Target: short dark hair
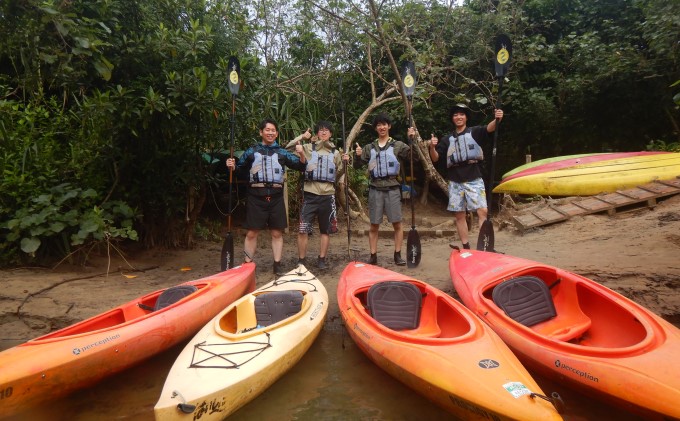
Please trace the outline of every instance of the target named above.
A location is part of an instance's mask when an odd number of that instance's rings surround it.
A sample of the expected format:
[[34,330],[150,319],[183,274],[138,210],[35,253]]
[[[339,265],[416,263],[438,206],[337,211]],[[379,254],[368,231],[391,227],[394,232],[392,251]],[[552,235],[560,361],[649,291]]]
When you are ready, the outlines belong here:
[[392,125],[392,121],[390,117],[390,116],[385,113],[380,113],[375,116],[372,123],[372,127],[375,129],[379,123],[386,123],[386,124],[391,126]]
[[265,119],[263,119],[258,126],[259,130],[264,130],[267,124],[272,124],[276,128],[277,132],[279,131],[278,124],[273,119],[267,118]]
[[333,127],[331,123],[325,120],[320,120],[315,124],[314,128],[314,132],[315,134],[319,132],[319,130],[324,128],[329,130],[332,134],[333,132]]

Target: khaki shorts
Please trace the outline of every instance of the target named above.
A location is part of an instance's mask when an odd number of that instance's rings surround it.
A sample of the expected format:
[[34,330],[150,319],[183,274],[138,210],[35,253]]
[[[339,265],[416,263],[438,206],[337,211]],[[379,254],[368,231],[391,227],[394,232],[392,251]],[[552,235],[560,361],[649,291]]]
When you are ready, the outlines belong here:
[[380,190],[373,188],[369,188],[369,217],[371,224],[381,224],[383,220],[383,215],[386,215],[388,220],[390,223],[401,222],[402,218],[401,201],[401,188],[395,188],[387,190]]

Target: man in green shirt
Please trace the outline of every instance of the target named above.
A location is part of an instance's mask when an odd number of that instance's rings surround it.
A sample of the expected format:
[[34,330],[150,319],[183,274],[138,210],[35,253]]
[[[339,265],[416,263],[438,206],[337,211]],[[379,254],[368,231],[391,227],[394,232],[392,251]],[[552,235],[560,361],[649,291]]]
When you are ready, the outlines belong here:
[[382,113],[375,116],[372,125],[377,134],[378,138],[364,148],[357,144],[355,151],[356,157],[353,164],[356,169],[366,165],[369,172],[369,215],[370,223],[369,238],[370,256],[368,263],[377,265],[377,251],[379,227],[385,214],[390,223],[392,223],[394,231],[394,261],[396,265],[401,266],[407,264],[400,254],[403,241],[401,202],[401,185],[397,178],[400,172],[400,160],[410,159],[410,148],[406,143],[395,140],[390,136],[391,120],[388,115]]

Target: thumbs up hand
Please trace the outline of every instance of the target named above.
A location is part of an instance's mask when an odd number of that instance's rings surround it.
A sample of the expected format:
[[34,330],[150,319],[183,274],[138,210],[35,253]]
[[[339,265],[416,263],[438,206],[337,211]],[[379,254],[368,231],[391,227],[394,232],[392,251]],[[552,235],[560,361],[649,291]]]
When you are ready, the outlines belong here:
[[307,140],[311,139],[312,135],[310,127],[309,129],[308,127],[304,133],[303,133],[302,137],[306,140]]
[[356,156],[361,156],[362,152],[362,149],[358,142],[357,141],[355,152]]

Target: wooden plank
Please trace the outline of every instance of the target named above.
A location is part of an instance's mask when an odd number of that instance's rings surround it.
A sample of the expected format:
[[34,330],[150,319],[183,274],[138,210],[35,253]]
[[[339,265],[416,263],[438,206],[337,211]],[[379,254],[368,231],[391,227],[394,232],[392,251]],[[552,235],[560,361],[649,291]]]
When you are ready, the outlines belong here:
[[680,177],[675,178],[677,179],[665,180],[657,180],[657,183],[663,184],[668,186],[675,187],[679,189],[680,189]]
[[566,204],[560,205],[558,207],[560,212],[570,216],[570,217],[582,215],[587,213],[589,211],[588,210],[581,207],[579,207],[571,202]]
[[642,186],[638,186],[638,188],[647,192],[652,195],[656,195],[656,196],[665,194],[673,191],[677,189],[678,187],[662,184],[664,183],[652,183]]
[[567,219],[564,215],[550,208],[547,208],[533,213],[539,218],[546,222],[554,222],[558,220],[563,220]]
[[543,225],[543,221],[530,214],[528,215],[513,216],[513,221],[516,226],[522,231],[534,227]]
[[603,200],[610,204],[614,207],[624,205],[630,203],[632,197],[623,195],[618,192],[613,192],[597,196],[598,199]]
[[564,216],[568,218],[572,216],[571,214],[561,208],[565,205],[553,206],[555,205],[550,205],[550,208]]
[[634,201],[638,201],[645,200],[650,197],[655,195],[653,192],[646,191],[639,188],[633,188],[625,190],[617,190],[616,193],[634,200]]
[[605,202],[594,196],[589,198],[581,200],[577,202],[573,202],[578,206],[583,208],[591,212],[590,213],[598,212],[607,210],[615,206],[610,203]]
[[563,212],[567,214],[571,217],[587,214],[589,210],[579,207],[572,202],[570,202],[559,206],[561,212]]
[[516,226],[521,230],[549,224],[569,219],[570,216],[561,213],[553,209],[548,208],[537,211],[532,211],[531,213],[519,216],[514,216],[513,220]]
[[675,179],[658,181],[633,188],[572,201],[561,205],[552,205],[539,211],[531,211],[527,214],[513,216],[513,221],[520,231],[566,220],[574,216],[603,212],[613,215],[618,210],[624,210],[632,205],[646,202],[647,206],[653,208],[656,204],[656,198],[668,196],[680,193],[680,176]]

